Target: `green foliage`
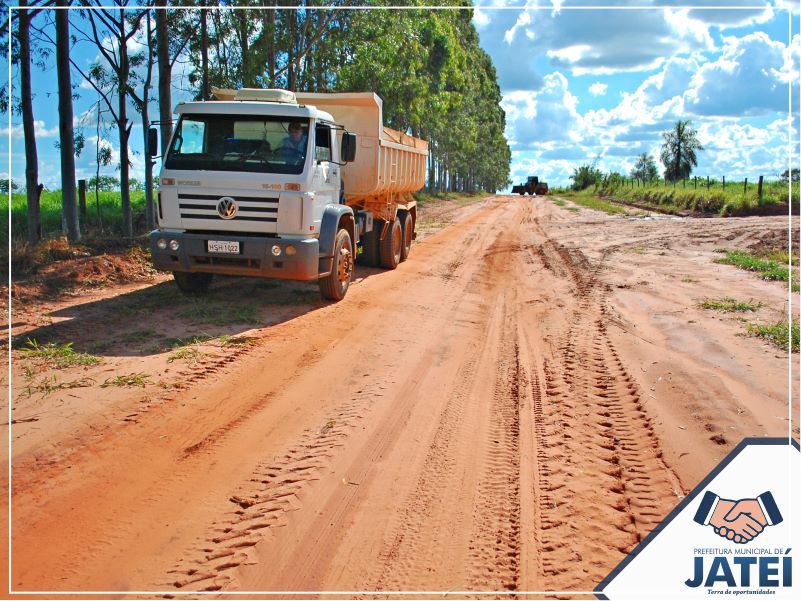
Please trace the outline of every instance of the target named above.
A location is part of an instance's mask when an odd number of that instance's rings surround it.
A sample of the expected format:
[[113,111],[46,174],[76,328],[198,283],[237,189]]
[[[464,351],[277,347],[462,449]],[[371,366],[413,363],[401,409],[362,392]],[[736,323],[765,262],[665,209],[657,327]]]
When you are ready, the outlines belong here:
[[[111,234],[122,234],[122,218],[120,192],[116,191],[99,193],[99,203],[97,202],[93,189],[88,187],[87,194],[87,215],[80,220],[83,231],[98,229],[98,203],[104,232]],[[45,235],[61,235],[61,191],[43,191],[40,202],[42,230]],[[12,194],[11,220],[12,240],[25,239],[27,228],[27,199],[25,194]],[[135,223],[137,214],[144,214],[145,195],[143,191],[135,191],[130,194]],[[0,195],[0,231],[7,232],[8,222],[8,207],[7,196]]]
[[110,176],[102,175],[90,178],[87,182],[87,190],[96,190],[106,192],[119,190],[120,186],[120,179]]
[[730,297],[725,297],[721,299],[704,299],[699,305],[700,308],[725,312],[754,312],[764,305],[760,302],[750,302],[738,301]]
[[[763,280],[782,281],[787,282],[790,278],[790,272],[788,267],[772,260],[759,257],[753,253],[739,250],[726,250],[724,258],[715,260],[716,263],[732,265],[742,269],[758,273]],[[798,274],[796,273],[793,278],[792,291],[799,291]]]
[[[645,184],[611,174],[600,179],[600,183],[591,190],[583,192],[613,197],[616,202],[643,204],[663,212],[674,213],[684,211],[725,216],[737,216],[770,213],[776,205],[787,203],[790,194],[786,182],[776,181],[764,182],[762,202],[759,201],[756,183],[749,182],[745,188],[743,182],[727,182],[724,190],[721,183],[711,180],[709,189],[705,179],[697,181],[697,188],[692,179],[665,184],[664,180],[655,180]],[[795,205],[798,201],[799,189],[798,184],[794,184],[793,196]]]
[[574,169],[574,171],[570,178],[573,182],[572,186],[572,190],[581,191],[602,181],[603,175],[601,171],[597,167],[597,160],[590,164],[584,164]]
[[106,379],[100,386],[102,388],[113,386],[120,387],[125,387],[136,386],[144,388],[147,384],[151,384],[150,378],[151,376],[142,372],[138,372],[136,373],[126,374]]
[[636,163],[630,174],[631,177],[644,182],[650,182],[658,178],[658,169],[654,159],[649,153],[643,153],[638,156]]
[[799,329],[799,324],[797,321],[793,322],[791,330],[787,321],[782,321],[774,324],[764,325],[748,324],[748,330],[749,334],[768,340],[776,346],[784,350],[790,350],[794,353],[798,353],[800,349],[800,343],[801,337]]
[[692,168],[697,166],[697,151],[704,150],[697,137],[697,131],[692,128],[690,120],[678,120],[672,130],[667,131],[662,134],[665,141],[662,147],[661,156],[662,162],[665,166],[664,178],[669,181],[676,181],[688,178],[692,172]]
[[19,190],[19,187],[15,181],[7,179],[0,179],[0,194],[7,195],[9,192],[9,183],[11,192],[15,192]]
[[24,347],[20,350],[24,358],[40,360],[48,367],[58,369],[76,366],[94,365],[100,362],[100,358],[84,353],[77,353],[73,348],[72,342],[62,344],[55,342],[43,344],[38,343],[36,339],[27,339]]
[[577,195],[570,198],[573,203],[592,209],[602,211],[608,214],[613,214],[624,213],[625,209],[600,198],[594,196],[584,195],[586,196]]

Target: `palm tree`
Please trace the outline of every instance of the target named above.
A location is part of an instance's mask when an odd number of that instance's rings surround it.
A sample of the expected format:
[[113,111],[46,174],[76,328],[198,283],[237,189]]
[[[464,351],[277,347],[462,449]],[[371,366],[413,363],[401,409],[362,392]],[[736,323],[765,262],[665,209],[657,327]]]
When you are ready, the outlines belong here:
[[691,127],[689,120],[679,120],[671,130],[662,133],[665,142],[662,147],[661,156],[662,162],[665,166],[665,180],[674,181],[689,177],[693,167],[697,167],[697,160],[696,151],[704,149],[698,139],[696,130]]

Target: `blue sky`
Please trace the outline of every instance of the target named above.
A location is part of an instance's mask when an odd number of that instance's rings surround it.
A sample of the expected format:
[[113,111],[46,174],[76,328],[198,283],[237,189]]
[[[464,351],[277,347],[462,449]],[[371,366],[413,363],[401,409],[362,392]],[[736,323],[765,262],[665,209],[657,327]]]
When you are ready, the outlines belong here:
[[[795,1],[711,0],[680,3],[649,0],[607,3],[624,9],[580,9],[596,2],[536,0],[492,3],[484,0],[473,15],[483,48],[490,54],[497,69],[507,117],[507,134],[513,153],[511,177],[516,183],[535,173],[552,185],[567,185],[574,167],[597,160],[601,170],[629,173],[639,153],[648,152],[658,161],[662,133],[678,119],[691,119],[706,150],[699,155],[698,175],[735,179],[778,176],[790,164],[788,86],[793,85],[793,165],[798,167],[799,2]],[[52,189],[60,187],[57,148],[56,75],[52,57],[46,70],[34,69],[34,107],[42,183]],[[76,74],[72,75],[80,96],[75,103],[75,128],[82,128],[88,146],[77,161],[78,179],[94,176],[96,93]],[[20,118],[14,114],[10,131],[6,120],[0,128],[0,150],[7,153],[10,141],[13,180],[24,183],[24,159]],[[88,44],[78,45],[73,57],[87,67],[98,55]],[[141,152],[141,121],[131,109],[133,150]],[[141,153],[132,155],[133,176],[142,179],[144,159]],[[114,129],[100,137],[100,143],[118,149]],[[175,88],[187,88],[185,77],[178,68],[174,80]],[[689,7],[722,6],[759,8],[700,10]],[[116,170],[109,166],[100,172],[113,176]],[[186,96],[176,89],[173,98],[175,102]],[[5,177],[9,168],[2,166],[0,172]],[[150,114],[158,115],[155,103]]]

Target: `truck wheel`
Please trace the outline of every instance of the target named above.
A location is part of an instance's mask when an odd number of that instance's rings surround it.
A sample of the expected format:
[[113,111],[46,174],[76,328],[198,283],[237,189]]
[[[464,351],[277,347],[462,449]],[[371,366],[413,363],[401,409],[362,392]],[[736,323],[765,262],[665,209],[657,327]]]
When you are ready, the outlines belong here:
[[341,228],[337,233],[334,250],[334,254],[331,273],[319,280],[320,291],[324,298],[338,301],[344,298],[352,278],[354,270],[353,249],[352,241],[349,232]]
[[395,269],[398,265],[401,259],[402,239],[402,229],[400,221],[396,218],[392,223],[384,239],[379,242],[380,260],[381,266],[388,269]]
[[412,244],[414,223],[410,213],[406,212],[401,218],[402,230],[402,240],[400,260],[402,262],[408,258]]
[[379,250],[379,238],[383,225],[383,221],[379,220],[374,221],[373,229],[362,236],[362,252],[360,262],[365,265],[374,267],[379,265],[380,261]]
[[179,272],[173,272],[174,279],[179,289],[186,294],[199,294],[207,291],[213,278],[213,273],[199,273]]

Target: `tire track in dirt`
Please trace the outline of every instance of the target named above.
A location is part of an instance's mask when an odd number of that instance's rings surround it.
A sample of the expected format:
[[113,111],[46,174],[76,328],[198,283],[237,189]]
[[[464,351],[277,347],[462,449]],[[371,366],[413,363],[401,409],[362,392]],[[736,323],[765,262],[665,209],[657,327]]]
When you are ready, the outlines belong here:
[[547,590],[590,589],[621,558],[659,522],[681,492],[678,482],[661,460],[661,450],[633,379],[626,370],[606,332],[608,287],[600,279],[606,255],[593,264],[579,251],[546,240],[540,248],[544,262],[554,273],[564,272],[575,287],[567,335],[558,340],[554,356],[543,359],[544,388],[535,404],[538,469],[538,494],[541,517],[542,568]]
[[350,430],[363,416],[365,410],[389,383],[370,383],[357,392],[353,401],[344,404],[317,429],[306,432],[297,443],[279,457],[258,464],[248,482],[241,484],[229,500],[237,508],[212,526],[210,535],[177,564],[170,572],[176,576],[170,584],[177,589],[213,591],[220,590],[232,581],[231,570],[251,561],[251,556],[246,550],[260,542],[269,528],[279,526],[289,512],[298,507],[298,495],[305,486],[318,479],[319,472],[327,466],[337,447],[341,447]]
[[500,353],[494,392],[491,402],[489,431],[483,447],[482,472],[479,478],[473,510],[473,532],[469,543],[470,563],[468,570],[468,580],[471,590],[516,590],[519,584],[521,543],[520,536],[520,402],[521,388],[527,387],[527,377],[521,365],[515,313],[508,314],[505,303],[502,313],[503,330],[499,346]]
[[[356,392],[351,402],[343,404],[321,427],[308,432],[279,458],[258,463],[247,483],[240,484],[229,500],[237,507],[212,524],[198,545],[187,552],[169,572],[168,585],[179,591],[199,590],[216,591],[235,586],[238,581],[237,568],[254,562],[253,548],[260,543],[269,541],[271,529],[285,525],[291,514],[302,506],[301,498],[337,458],[339,449],[344,446],[356,422],[367,416],[381,391],[395,384],[393,376],[386,376]],[[434,321],[456,322],[455,315],[468,315],[472,319],[462,326],[468,328],[477,346],[485,339],[483,330],[475,325],[487,322],[481,315],[487,309],[479,307],[479,315],[472,315],[464,304],[466,289],[473,283],[475,266],[464,271],[460,260],[459,265],[450,270],[448,281],[451,285],[446,298],[430,316]],[[466,384],[453,392],[449,415],[443,421],[440,440],[453,435],[448,430],[454,426],[454,417],[458,415],[463,397],[475,375],[476,353],[470,352],[460,371]],[[211,452],[235,424],[227,424],[223,431],[213,432],[205,439],[185,450],[185,457],[200,452]],[[467,235],[465,253],[485,245],[488,231],[478,234]],[[393,437],[375,434],[369,444],[376,448],[369,454],[379,456]],[[394,429],[404,414],[399,408],[387,420]],[[413,372],[415,381],[424,377],[425,368]],[[431,465],[434,471],[443,469],[443,465]],[[404,386],[413,386],[415,382],[409,381]],[[401,539],[408,533],[402,532]]]

